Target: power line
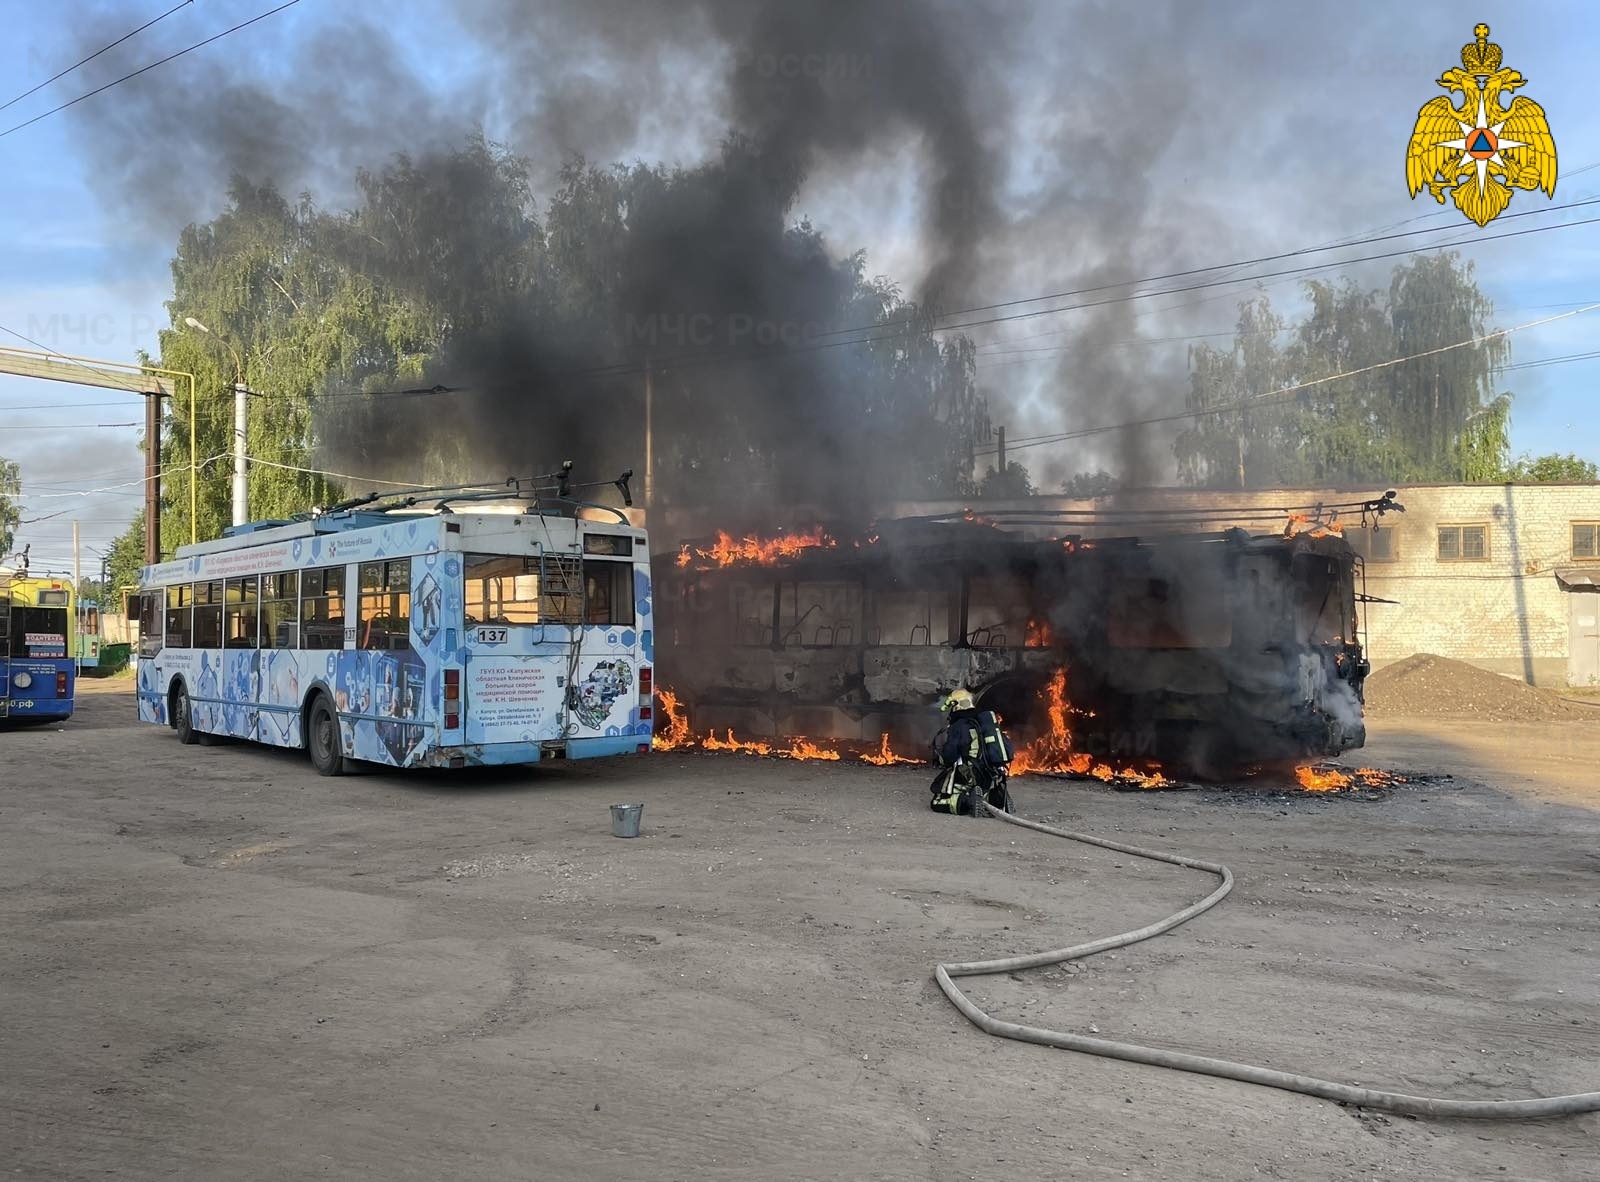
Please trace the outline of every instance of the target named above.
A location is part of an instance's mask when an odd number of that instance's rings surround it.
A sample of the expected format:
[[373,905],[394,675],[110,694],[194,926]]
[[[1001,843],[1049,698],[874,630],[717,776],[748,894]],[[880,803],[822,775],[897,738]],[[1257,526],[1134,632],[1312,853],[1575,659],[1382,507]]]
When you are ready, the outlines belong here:
[[122,423],[84,423],[62,424],[8,424],[7,430],[71,430],[95,428],[119,428],[138,427],[142,425],[134,422]]
[[[1137,427],[1156,425],[1269,403],[1305,389],[1361,375],[1437,354],[1475,345],[1600,309],[1600,302],[1568,312],[1405,356],[1299,383],[1209,407],[1197,408],[1118,423],[1065,431],[1046,436],[1032,437],[1007,446],[1009,452]],[[974,452],[985,456],[999,453],[997,447]]]
[[[1536,358],[1499,367],[1497,372],[1504,372],[1600,359],[1600,350],[1591,351]],[[1007,448],[1008,452],[1022,446],[1029,446],[1057,441],[1072,433],[1056,432],[1038,435],[1015,437],[1008,441]],[[1252,403],[1250,398],[1211,408],[1206,408],[1192,413],[1199,414],[1208,413],[1212,410],[1225,410]],[[984,456],[998,454],[998,446],[980,448],[974,452],[974,456]],[[1250,397],[1264,399],[1279,392],[1276,391]],[[1534,325],[1525,325],[1507,332],[1523,329]],[[1454,345],[1444,348],[1454,348],[1462,346]],[[1600,307],[1598,302],[1590,307]],[[1547,320],[1535,323],[1548,323]],[[1410,360],[1415,358],[1404,358],[1403,360]],[[1352,375],[1335,375],[1339,377]],[[1318,379],[1324,381],[1334,379]]]
[[34,117],[0,132],[0,139],[5,137],[136,77],[296,5],[301,0],[288,0],[276,7],[156,61],[46,111]]
[[[63,404],[59,402],[48,404],[14,405],[0,404],[0,413],[13,411],[58,410],[63,409]],[[117,407],[126,408],[128,404],[124,400],[115,402],[106,402],[73,404],[78,409]]]
[[192,0],[181,0],[178,4],[108,45],[84,58],[8,101],[0,105],[0,112],[26,98],[149,28],[194,1]]
[[[1150,291],[1136,292],[1052,308],[1036,309],[970,321],[933,326],[929,331],[946,332],[1206,289],[1252,283],[1267,279],[1306,274],[1357,264],[1548,231],[1600,223],[1599,217],[1463,238],[1446,244],[1388,251],[1307,266],[1194,283]],[[811,344],[775,350],[706,354],[677,354],[643,363],[629,361],[550,372],[548,378],[619,377],[644,373],[647,368],[659,372],[702,365],[783,360],[798,355],[901,338],[922,331],[919,321],[885,322],[815,333]],[[1015,306],[1224,269],[1234,269],[1332,248],[1315,247],[1252,259],[1032,297],[1025,297],[948,313],[954,315]],[[341,391],[327,393],[324,397],[435,396],[448,393],[482,393],[474,387],[436,387],[384,392]],[[1525,211],[1508,217],[1534,216],[1600,204],[1599,197],[1542,209]],[[1383,235],[1342,243],[1341,247],[1389,241],[1439,229],[1460,230],[1456,225],[1390,235]],[[844,340],[816,340],[820,338],[891,329]]]
[[[1451,243],[1374,253],[1330,262],[1224,279],[1198,282],[1151,291],[1130,293],[1051,308],[1029,310],[939,326],[931,331],[946,332],[1218,287],[1257,282],[1266,279],[1305,274],[1357,264],[1448,249],[1461,243]],[[711,364],[784,360],[799,355],[902,338],[921,331],[915,322],[905,322],[898,326],[884,323],[866,327],[895,330],[846,340],[823,341],[778,351],[747,352],[740,354],[682,354],[650,361],[649,368],[659,372]],[[646,372],[646,364],[635,362],[621,362],[549,373],[549,378],[598,377],[618,377]],[[1469,243],[1483,243],[1600,223],[1600,216],[1576,221],[1537,226],[1462,240]],[[1025,301],[1007,301],[1004,307]],[[859,328],[836,332],[867,331]],[[1052,297],[1043,296],[1030,299],[1041,300]],[[1584,204],[1600,203],[1598,198]]]

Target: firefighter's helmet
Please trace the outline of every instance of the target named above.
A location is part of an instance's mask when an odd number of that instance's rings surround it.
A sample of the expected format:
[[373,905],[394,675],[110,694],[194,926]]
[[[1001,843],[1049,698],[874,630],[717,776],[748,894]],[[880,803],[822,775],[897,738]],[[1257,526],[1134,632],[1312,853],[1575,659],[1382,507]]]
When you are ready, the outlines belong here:
[[965,710],[975,709],[975,700],[969,691],[964,688],[957,688],[940,704],[941,711],[948,713]]

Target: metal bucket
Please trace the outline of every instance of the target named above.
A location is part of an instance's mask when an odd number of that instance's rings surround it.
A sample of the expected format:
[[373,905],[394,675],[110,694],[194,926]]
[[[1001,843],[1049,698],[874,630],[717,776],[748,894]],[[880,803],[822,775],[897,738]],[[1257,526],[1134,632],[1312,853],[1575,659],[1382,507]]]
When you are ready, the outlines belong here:
[[621,838],[634,838],[639,837],[643,803],[636,804],[614,804],[610,806],[613,836]]

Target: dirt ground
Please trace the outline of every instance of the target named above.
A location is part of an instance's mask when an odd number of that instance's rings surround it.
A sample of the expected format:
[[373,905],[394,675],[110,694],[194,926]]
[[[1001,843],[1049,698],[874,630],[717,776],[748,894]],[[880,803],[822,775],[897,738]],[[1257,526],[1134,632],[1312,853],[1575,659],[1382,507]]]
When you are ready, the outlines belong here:
[[[987,1178],[1594,1178],[1600,1116],[1529,1123],[1406,1120],[1255,1087],[997,1040],[968,1025],[936,990],[932,964],[1062,946],[1158,919],[1211,888],[1207,876],[926,808],[926,771],[679,754],[502,772],[317,778],[300,756],[244,746],[188,747],[134,719],[131,697],[117,686],[92,688],[67,727],[0,734],[0,1167],[24,1178]],[[1222,790],[1122,793],[1094,784],[1022,779],[1014,787],[1024,815],[1230,864],[1239,884],[1221,906],[1171,935],[1076,967],[970,981],[973,997],[1002,1016],[1421,1094],[1493,1099],[1600,1089],[1600,722],[1483,725],[1386,719],[1357,763],[1450,776],[1357,798]],[[608,803],[644,801],[644,838],[610,837]]]

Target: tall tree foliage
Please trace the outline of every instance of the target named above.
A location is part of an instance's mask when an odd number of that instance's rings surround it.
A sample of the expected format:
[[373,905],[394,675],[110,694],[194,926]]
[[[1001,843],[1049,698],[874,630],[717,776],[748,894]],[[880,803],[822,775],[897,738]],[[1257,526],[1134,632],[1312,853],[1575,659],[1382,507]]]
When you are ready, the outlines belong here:
[[1305,284],[1309,314],[1291,329],[1262,296],[1241,305],[1235,342],[1225,351],[1203,346],[1191,350],[1189,408],[1205,412],[1175,443],[1181,480],[1190,484],[1214,487],[1297,486],[1364,482],[1497,479],[1509,460],[1509,396],[1495,393],[1494,380],[1510,351],[1503,336],[1448,350],[1444,348],[1486,336],[1493,307],[1475,284],[1472,265],[1445,254],[1418,258],[1396,268],[1387,292],[1319,281]]
[[[881,493],[916,496],[954,491],[985,422],[970,341],[935,339],[930,321],[889,282],[867,278],[863,254],[834,258],[813,226],[785,220],[794,181],[763,174],[761,159],[735,140],[715,163],[694,169],[568,165],[539,217],[524,162],[477,137],[453,152],[421,162],[401,156],[379,171],[359,173],[356,207],[334,212],[237,179],[221,215],[183,231],[173,263],[172,327],[161,334],[161,365],[198,375],[199,537],[214,537],[229,519],[233,383],[239,370],[252,392],[248,430],[250,515],[283,517],[338,498],[340,482],[302,470],[325,467],[329,436],[360,473],[418,480],[480,477],[487,465],[594,431],[594,406],[642,407],[640,376],[564,377],[684,355],[741,353],[741,363],[667,366],[655,381],[657,482],[682,500],[713,484],[805,498],[832,479],[876,479]],[[802,351],[799,362],[779,360],[794,341],[730,338],[729,326],[751,316],[815,332],[864,323],[892,324],[905,330],[848,350]],[[175,469],[189,466],[188,406],[181,399],[168,423],[163,461]],[[163,510],[164,537],[188,537],[188,500],[178,480]],[[439,382],[477,387],[454,399],[393,392]],[[704,338],[661,316],[675,308],[707,317]],[[741,257],[731,230],[769,249],[760,268]],[[876,464],[841,464],[824,480],[817,457],[874,456]],[[767,397],[746,396],[758,380]],[[799,292],[801,310],[783,306]],[[211,333],[185,326],[191,316]]]
[[16,462],[0,457],[0,561],[10,554],[15,537],[15,532],[21,521],[21,512],[14,499],[20,495],[20,467]]

